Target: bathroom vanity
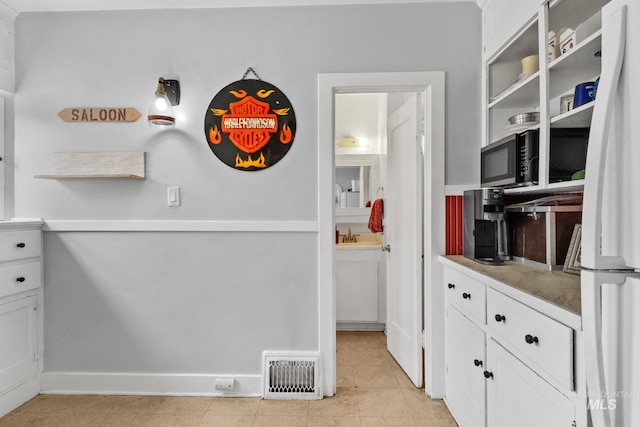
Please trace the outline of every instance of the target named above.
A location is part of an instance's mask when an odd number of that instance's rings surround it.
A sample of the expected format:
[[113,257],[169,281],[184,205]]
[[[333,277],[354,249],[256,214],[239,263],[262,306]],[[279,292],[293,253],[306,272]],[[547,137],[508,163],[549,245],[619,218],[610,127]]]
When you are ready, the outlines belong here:
[[384,325],[386,318],[385,280],[386,274],[382,244],[375,234],[359,235],[356,242],[336,244],[335,262],[336,284],[336,330],[384,330]]

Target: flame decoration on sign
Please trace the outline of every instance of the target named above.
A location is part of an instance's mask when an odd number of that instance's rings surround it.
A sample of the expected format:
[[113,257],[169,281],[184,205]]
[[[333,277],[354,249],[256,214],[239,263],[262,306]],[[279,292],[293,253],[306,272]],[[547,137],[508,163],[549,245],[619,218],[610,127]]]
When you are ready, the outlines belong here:
[[240,99],[244,98],[247,94],[247,91],[243,90],[235,91],[236,90],[231,90],[230,93],[232,94],[236,97]]
[[264,99],[268,97],[273,93],[276,92],[273,90],[260,90],[256,92],[256,95],[261,98]]
[[286,123],[282,125],[282,129],[280,133],[280,142],[283,144],[288,144],[292,139],[292,133],[290,128]]
[[213,114],[217,116],[221,116],[227,113],[229,111],[225,109],[210,108],[210,110]]
[[216,124],[209,130],[209,139],[212,144],[218,144],[221,142],[222,136]]
[[274,113],[282,116],[287,115],[290,109],[291,108],[285,108],[281,109],[273,110]]
[[236,167],[248,168],[250,167],[265,168],[266,166],[264,156],[261,151],[259,158],[255,160],[252,159],[250,154],[246,160],[242,160],[239,154],[236,155],[235,164]]

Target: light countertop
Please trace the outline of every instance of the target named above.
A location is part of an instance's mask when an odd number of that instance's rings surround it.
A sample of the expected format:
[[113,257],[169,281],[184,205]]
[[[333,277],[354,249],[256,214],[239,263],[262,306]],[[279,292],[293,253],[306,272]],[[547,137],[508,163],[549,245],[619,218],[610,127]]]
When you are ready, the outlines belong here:
[[565,273],[561,271],[548,271],[525,265],[521,263],[510,261],[500,266],[484,265],[459,255],[454,256],[441,256],[440,260],[446,265],[453,267],[460,266],[498,282],[493,287],[506,293],[514,293],[523,294],[529,304],[541,306],[528,296],[536,297],[546,303],[551,303],[552,307],[540,311],[550,311],[556,313],[549,313],[557,317],[570,319],[570,323],[579,325],[581,321],[580,317],[581,311],[581,299],[580,276]]

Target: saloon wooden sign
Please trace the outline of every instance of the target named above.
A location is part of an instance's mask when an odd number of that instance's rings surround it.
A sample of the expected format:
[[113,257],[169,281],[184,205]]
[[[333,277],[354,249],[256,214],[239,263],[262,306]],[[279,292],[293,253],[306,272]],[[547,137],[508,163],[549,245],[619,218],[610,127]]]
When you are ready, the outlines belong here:
[[243,79],[228,85],[217,93],[210,103],[205,115],[204,130],[208,145],[214,154],[225,164],[235,169],[245,171],[256,171],[270,167],[282,159],[287,153],[291,146],[295,136],[296,128],[295,114],[292,106],[285,94],[272,84],[258,79]]
[[105,108],[95,107],[93,108],[66,108],[60,111],[58,115],[64,122],[134,122],[142,115],[134,108]]

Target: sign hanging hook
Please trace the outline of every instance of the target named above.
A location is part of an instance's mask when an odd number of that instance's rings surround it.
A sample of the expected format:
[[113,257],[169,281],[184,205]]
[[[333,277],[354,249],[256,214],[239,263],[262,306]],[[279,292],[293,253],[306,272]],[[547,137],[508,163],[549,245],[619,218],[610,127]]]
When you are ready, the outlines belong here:
[[247,75],[251,72],[258,80],[262,80],[261,79],[252,67],[249,67],[246,71],[242,77],[242,80],[246,79]]

